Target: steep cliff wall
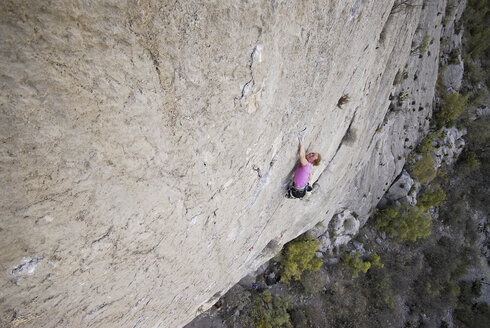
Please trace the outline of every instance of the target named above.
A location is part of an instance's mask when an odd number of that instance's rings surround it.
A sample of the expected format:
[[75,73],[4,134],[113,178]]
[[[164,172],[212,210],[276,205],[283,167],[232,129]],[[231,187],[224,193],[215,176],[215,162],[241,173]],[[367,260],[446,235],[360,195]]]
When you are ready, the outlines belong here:
[[[278,251],[284,243],[348,207],[362,216],[368,213],[403,166],[404,156],[427,127],[437,70],[440,30],[444,1],[394,7],[392,0],[308,1],[142,1],[3,1],[0,5],[0,84],[0,151],[2,187],[0,201],[0,312],[2,324],[26,327],[180,327],[211,305],[223,292]],[[315,190],[310,199],[302,201],[285,199],[284,190],[297,161],[297,133],[307,126],[307,147],[322,154],[324,161],[314,172]],[[401,86],[393,86],[394,75],[406,65],[410,73],[409,100],[390,108],[390,93],[397,97]],[[411,53],[428,33],[431,38],[427,54]],[[351,100],[339,109],[336,102],[346,93]]]

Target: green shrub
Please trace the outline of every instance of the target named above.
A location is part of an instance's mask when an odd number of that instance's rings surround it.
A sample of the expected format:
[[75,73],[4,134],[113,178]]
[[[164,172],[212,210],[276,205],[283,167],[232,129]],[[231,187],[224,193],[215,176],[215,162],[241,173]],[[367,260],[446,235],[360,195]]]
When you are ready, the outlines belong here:
[[425,193],[418,198],[417,203],[418,207],[423,211],[426,211],[432,207],[438,207],[445,200],[446,196],[445,192],[440,188],[438,188],[434,190],[435,191]]
[[478,303],[470,307],[467,305],[459,308],[454,311],[455,318],[465,325],[459,325],[459,327],[478,328],[487,328],[490,321],[490,306],[486,303]]
[[430,42],[430,35],[428,34],[426,34],[423,39],[421,44],[418,48],[419,53],[422,54],[426,52],[428,48],[428,46]]
[[381,263],[381,259],[379,255],[375,252],[374,252],[370,254],[367,259],[371,264],[371,267],[383,268],[385,266],[383,265],[385,264]]
[[426,135],[417,146],[416,148],[416,152],[421,154],[425,154],[431,152],[433,149],[433,144],[435,135],[434,133],[430,133]]
[[304,272],[302,275],[301,281],[300,281],[302,286],[305,293],[310,295],[313,294],[317,294],[323,291],[325,286],[326,276],[322,271],[316,271],[312,272]]
[[460,291],[458,299],[460,303],[465,304],[472,304],[474,298],[479,298],[481,295],[481,291],[482,285],[481,281],[477,280],[473,280],[475,281],[462,281],[459,283]]
[[471,151],[464,151],[458,159],[457,166],[458,170],[464,175],[466,175],[478,169],[481,165],[480,161],[478,160],[475,152]]
[[293,308],[290,313],[291,320],[294,328],[305,328],[309,327],[308,325],[308,321],[305,313],[303,309],[299,308]]
[[430,235],[430,227],[432,218],[429,214],[425,214],[422,210],[416,207],[410,207],[406,204],[395,207],[390,207],[380,212],[375,219],[375,224],[378,229],[390,235],[395,236],[398,240],[403,241],[407,240],[411,241],[415,241],[420,238],[424,238]]
[[456,92],[451,94],[445,95],[442,98],[441,108],[437,113],[436,111],[435,117],[439,127],[446,126],[453,124],[458,115],[463,112],[466,108],[466,104],[468,99],[468,95],[463,96]]
[[321,267],[323,261],[314,254],[316,252],[320,243],[319,241],[308,235],[303,235],[285,245],[283,252],[283,256],[280,263],[284,266],[281,275],[281,281],[287,283],[291,280],[300,280],[303,272],[308,271],[318,271]]
[[464,75],[464,79],[468,80],[472,85],[476,85],[480,82],[484,81],[485,77],[484,71],[478,68],[475,64],[470,61],[466,61],[465,64]]
[[460,50],[458,49],[453,49],[450,53],[448,63],[451,64],[459,64],[460,62],[459,58]]
[[412,53],[417,53],[421,55],[425,53],[427,50],[430,43],[430,40],[431,38],[429,34],[426,34],[423,39],[420,45],[414,49],[413,48]]
[[382,268],[385,266],[381,263],[380,256],[376,252],[372,252],[364,261],[359,253],[355,253],[345,254],[342,259],[343,263],[351,273],[355,279],[358,277],[360,272],[364,272],[365,273],[372,268],[376,267],[377,268]]
[[288,310],[293,306],[289,298],[277,296],[273,296],[269,290],[265,290],[261,293],[253,295],[253,307],[251,313],[251,317],[256,328],[267,328],[292,327]]
[[466,51],[472,59],[476,59],[482,55],[490,47],[490,26],[487,24],[490,19],[489,1],[481,0],[473,0],[468,2],[464,15],[465,22],[464,23],[469,42],[466,43]]
[[445,15],[442,21],[443,26],[445,27],[447,24],[447,23],[454,12],[455,6],[453,2],[449,2],[446,7]]
[[438,93],[439,94],[444,94],[446,91],[445,86],[445,82],[443,76],[444,71],[448,68],[448,65],[444,65],[439,69],[436,82],[436,90]]
[[394,79],[393,84],[394,85],[400,84],[401,82],[409,77],[409,74],[406,68],[404,68],[403,72],[399,70],[396,74]]
[[481,289],[482,285],[480,281],[476,280],[474,281],[462,281],[459,285],[460,291],[458,299],[458,304],[457,308],[454,312],[454,316],[459,322],[463,323],[462,327],[487,327],[490,320],[490,309],[487,303],[478,303],[474,304],[474,299],[481,297]]
[[436,175],[436,171],[434,167],[434,160],[430,154],[431,153],[426,153],[422,158],[408,167],[408,170],[412,178],[416,179],[418,181],[422,184],[426,183],[434,179]]
[[372,268],[368,271],[367,278],[367,285],[369,289],[370,301],[375,308],[382,309],[390,309],[394,308],[394,298],[393,294],[392,281],[388,272],[379,268]]
[[409,95],[407,91],[404,89],[403,88],[399,94],[398,98],[398,102],[399,104],[403,103],[407,98],[408,100]]

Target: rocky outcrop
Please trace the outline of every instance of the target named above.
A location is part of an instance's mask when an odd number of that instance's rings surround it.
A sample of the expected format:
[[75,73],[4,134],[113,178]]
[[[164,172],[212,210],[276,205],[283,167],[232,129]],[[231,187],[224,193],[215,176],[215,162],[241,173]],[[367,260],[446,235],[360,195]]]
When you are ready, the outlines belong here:
[[389,206],[393,205],[397,206],[407,204],[411,206],[415,206],[417,202],[416,196],[419,188],[420,188],[420,184],[414,181],[411,177],[406,170],[403,170],[399,177],[398,176],[386,193],[377,205],[379,208],[383,209]]
[[[405,156],[427,130],[438,67],[439,41],[444,0],[407,7],[391,0],[309,1],[176,2],[143,0],[138,2],[4,1],[0,4],[1,129],[0,266],[0,314],[2,326],[47,327],[180,327],[214,303],[229,288],[280,250],[283,244],[347,208],[363,217],[369,212],[403,168]],[[321,153],[324,160],[313,172],[314,192],[308,200],[288,200],[283,195],[297,161],[297,133],[307,126],[306,147]],[[427,34],[432,38],[426,54],[410,55]],[[390,109],[390,93],[396,97],[402,87],[407,95],[398,107]],[[393,85],[396,73],[406,68],[408,75],[400,84]],[[340,97],[349,94],[349,102],[337,107]]]
[[450,128],[443,127],[442,132],[442,137],[434,139],[434,164],[435,168],[439,168],[444,162],[447,166],[453,164],[457,159],[463,150],[465,145],[463,137],[466,133],[466,129],[459,130],[454,126]]
[[[356,214],[349,211],[349,210],[345,210],[342,212],[337,214],[332,218],[328,224],[328,228],[326,232],[317,237],[321,243],[318,250],[321,252],[330,252],[336,247],[347,244],[358,232],[361,226],[361,222],[356,218]],[[313,236],[314,234],[315,229],[313,229]],[[314,228],[318,229],[318,226]]]
[[[458,92],[461,88],[464,70],[464,64],[461,55],[463,31],[460,23],[458,23],[466,6],[466,0],[451,2],[446,8],[445,18],[443,20],[443,35],[442,35],[444,42],[443,47],[441,50],[441,56],[440,60],[442,65],[445,65],[441,73],[446,88],[449,93]],[[455,27],[457,23],[460,27]]]

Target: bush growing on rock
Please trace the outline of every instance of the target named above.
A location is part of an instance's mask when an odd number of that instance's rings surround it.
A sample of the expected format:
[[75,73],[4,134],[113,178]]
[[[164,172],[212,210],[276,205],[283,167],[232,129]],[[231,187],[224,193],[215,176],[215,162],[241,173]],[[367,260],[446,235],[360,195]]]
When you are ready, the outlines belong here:
[[423,55],[427,50],[430,43],[430,40],[431,38],[429,34],[426,34],[423,39],[420,45],[414,49],[412,50],[412,54],[416,54],[417,53],[421,55]]
[[478,169],[481,165],[481,164],[478,160],[475,152],[469,151],[464,151],[458,160],[457,165],[458,168],[463,175],[467,175],[472,172]]
[[402,71],[399,70],[396,74],[394,79],[393,84],[394,85],[400,84],[404,80],[408,78],[408,72],[406,68]]
[[416,152],[420,154],[426,154],[433,151],[434,147],[433,146],[434,138],[438,137],[440,138],[442,133],[442,129],[441,131],[428,133],[420,142],[417,146],[416,148]]
[[281,282],[289,283],[291,279],[300,280],[304,271],[317,271],[321,268],[322,260],[315,255],[321,242],[308,235],[304,235],[286,244],[283,250],[283,255],[281,261],[283,268],[281,275]]
[[408,100],[409,95],[408,92],[404,89],[402,89],[398,97],[398,104],[401,105],[407,98]]
[[361,255],[358,253],[349,253],[344,256],[342,260],[343,263],[351,273],[354,278],[356,278],[359,276],[359,272],[363,272],[365,273],[370,269],[371,265],[372,264],[368,261],[364,261],[361,259]]
[[434,167],[434,160],[430,154],[431,153],[427,153],[422,156],[422,158],[414,163],[407,168],[411,176],[418,181],[423,184],[428,182],[435,178],[436,174],[436,171]]
[[437,207],[445,200],[446,196],[445,192],[440,188],[438,188],[433,191],[424,193],[424,194],[419,197],[417,201],[417,205],[419,206],[422,211],[426,211],[432,207]]
[[446,126],[453,124],[458,115],[462,113],[466,108],[466,104],[468,99],[468,95],[464,96],[460,95],[459,93],[455,92],[455,93],[444,95],[442,99],[441,109],[435,114],[436,121],[439,127]]
[[408,240],[413,242],[420,238],[424,238],[430,235],[430,226],[432,218],[429,214],[423,213],[423,211],[416,207],[410,207],[406,204],[395,207],[390,207],[380,212],[376,218],[375,224],[378,229],[390,235],[395,236],[398,240],[403,241]]
[[458,49],[453,49],[449,55],[448,63],[451,64],[456,64],[456,65],[460,63],[459,57],[460,53],[460,50]]

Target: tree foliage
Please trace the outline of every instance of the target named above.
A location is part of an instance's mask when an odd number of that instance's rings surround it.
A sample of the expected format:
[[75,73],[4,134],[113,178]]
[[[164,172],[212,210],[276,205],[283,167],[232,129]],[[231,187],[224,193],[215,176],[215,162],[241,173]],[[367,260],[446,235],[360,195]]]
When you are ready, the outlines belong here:
[[360,253],[353,253],[345,254],[342,259],[343,263],[351,273],[355,279],[358,277],[360,272],[366,273],[373,267],[382,268],[385,266],[381,263],[380,256],[375,252],[371,253],[365,260],[362,259]]
[[430,226],[432,218],[429,214],[425,213],[418,207],[410,207],[407,205],[402,205],[395,207],[390,207],[380,212],[376,218],[375,224],[378,229],[396,237],[398,240],[403,241],[407,240],[411,241],[415,241],[420,238],[424,238],[430,235]]
[[283,256],[281,260],[283,267],[281,277],[281,281],[287,283],[291,280],[300,280],[303,272],[308,271],[316,271],[320,269],[323,261],[315,255],[316,252],[320,243],[319,241],[308,235],[304,235],[286,244],[283,250]]
[[489,48],[490,44],[490,5],[488,0],[469,0],[464,14],[465,20],[465,26],[471,37],[469,41],[466,45],[467,51],[471,58],[476,59]]
[[277,296],[273,296],[269,290],[265,290],[261,293],[255,294],[253,297],[253,307],[251,312],[251,316],[254,322],[255,328],[271,328],[292,327],[288,310],[293,306],[289,298]]
[[437,207],[445,200],[446,196],[445,192],[439,187],[438,188],[432,191],[427,192],[423,194],[417,199],[417,203],[419,207],[422,211],[426,211],[432,207]]
[[346,266],[349,271],[350,271],[354,278],[358,277],[360,272],[364,272],[365,273],[370,269],[371,265],[372,264],[368,261],[364,261],[361,259],[361,255],[358,253],[349,253],[344,256],[342,260],[344,265]]
[[435,115],[436,121],[439,126],[447,126],[453,124],[455,120],[466,108],[466,104],[468,100],[468,95],[464,96],[460,95],[460,94],[456,92],[450,94],[444,95],[442,98],[441,108]]
[[434,167],[434,160],[430,153],[423,154],[421,159],[417,161],[408,167],[409,172],[412,177],[422,184],[429,182],[436,177],[436,170]]

